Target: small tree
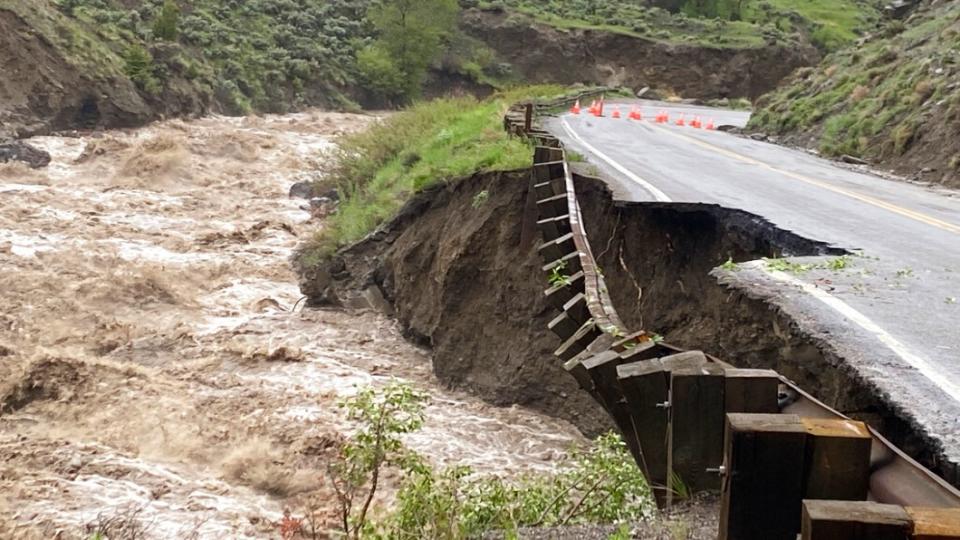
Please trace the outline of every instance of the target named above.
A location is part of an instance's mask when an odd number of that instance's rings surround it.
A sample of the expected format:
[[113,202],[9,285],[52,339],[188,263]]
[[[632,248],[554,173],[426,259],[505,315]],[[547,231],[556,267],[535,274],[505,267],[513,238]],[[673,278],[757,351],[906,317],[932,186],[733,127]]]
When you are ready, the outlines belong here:
[[328,473],[334,488],[340,508],[341,527],[348,537],[359,538],[366,528],[370,507],[378,488],[381,471],[385,465],[396,465],[408,470],[422,465],[418,457],[404,448],[399,436],[417,430],[423,425],[426,395],[398,382],[391,382],[378,393],[371,386],[361,390],[355,395],[340,404],[347,409],[348,418],[359,423],[357,431],[341,449],[340,458],[329,467]]
[[380,35],[375,46],[387,53],[402,78],[402,96],[408,100],[418,96],[429,66],[440,56],[443,36],[455,30],[458,7],[456,0],[384,0],[370,10],[369,17]]
[[125,64],[124,69],[125,73],[140,89],[152,94],[156,94],[160,92],[161,88],[161,84],[155,73],[155,68],[152,56],[146,49],[139,45],[132,45],[125,51],[124,56]]
[[160,13],[153,26],[153,35],[155,39],[169,41],[176,41],[178,33],[177,27],[180,11],[179,7],[174,0],[165,0]]

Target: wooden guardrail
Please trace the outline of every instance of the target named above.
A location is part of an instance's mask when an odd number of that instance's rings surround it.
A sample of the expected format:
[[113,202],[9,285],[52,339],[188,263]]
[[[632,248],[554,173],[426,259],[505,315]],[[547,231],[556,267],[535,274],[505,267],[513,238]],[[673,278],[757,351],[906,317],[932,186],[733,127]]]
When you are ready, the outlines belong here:
[[[869,427],[826,406],[772,370],[740,369],[698,351],[685,351],[657,339],[646,331],[629,332],[617,315],[591,251],[562,142],[536,124],[536,111],[556,108],[588,97],[586,93],[551,102],[518,104],[510,108],[504,118],[505,130],[533,141],[535,146],[528,196],[528,219],[542,235],[539,249],[550,286],[543,293],[559,313],[547,326],[562,340],[555,354],[566,369],[608,412],[647,479],[660,506],[670,506],[679,495],[702,490],[721,490],[720,539],[794,540],[802,531],[804,539],[875,538],[960,538],[960,492],[906,455]],[[862,506],[866,500],[908,509],[883,513]],[[934,519],[944,524],[935,535],[916,525]],[[902,536],[871,536],[880,524]],[[532,233],[526,233],[522,242],[532,242]]]

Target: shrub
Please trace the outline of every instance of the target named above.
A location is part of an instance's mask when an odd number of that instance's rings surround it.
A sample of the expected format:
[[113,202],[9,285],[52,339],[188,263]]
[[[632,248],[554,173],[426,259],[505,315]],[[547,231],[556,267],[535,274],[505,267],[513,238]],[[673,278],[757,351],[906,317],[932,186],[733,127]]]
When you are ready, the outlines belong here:
[[165,0],[160,13],[154,23],[153,30],[153,35],[155,39],[170,41],[175,41],[178,35],[177,26],[180,10],[174,0]]
[[155,68],[152,56],[146,49],[138,45],[132,45],[126,51],[124,55],[125,64],[124,69],[125,74],[141,89],[151,94],[157,94],[161,89],[161,83],[155,75]]

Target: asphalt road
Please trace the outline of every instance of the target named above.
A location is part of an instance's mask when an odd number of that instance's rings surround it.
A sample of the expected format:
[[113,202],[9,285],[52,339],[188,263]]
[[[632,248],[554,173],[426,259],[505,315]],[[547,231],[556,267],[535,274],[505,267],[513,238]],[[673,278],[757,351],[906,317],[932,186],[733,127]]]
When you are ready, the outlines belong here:
[[[546,121],[547,128],[604,172],[617,197],[625,200],[714,203],[758,214],[782,229],[855,252],[842,270],[781,271],[761,261],[749,262],[721,277],[735,286],[774,291],[775,301],[813,333],[827,338],[859,373],[874,383],[926,431],[940,441],[949,460],[960,464],[960,193],[886,179],[838,165],[808,153],[725,133],[674,125],[681,112],[688,122],[695,114],[720,124],[745,125],[749,113],[633,100],[619,105],[622,115],[634,104],[641,105],[644,121],[611,118],[612,104],[608,103],[605,118],[568,114]],[[671,124],[655,124],[651,119],[662,108],[670,112]],[[816,258],[799,262],[827,262]]]

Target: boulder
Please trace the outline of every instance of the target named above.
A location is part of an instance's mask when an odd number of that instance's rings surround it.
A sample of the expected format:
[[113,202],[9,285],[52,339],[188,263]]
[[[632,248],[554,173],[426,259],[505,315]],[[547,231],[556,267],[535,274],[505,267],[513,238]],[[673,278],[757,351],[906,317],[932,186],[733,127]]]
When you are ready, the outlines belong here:
[[36,169],[47,166],[51,160],[49,153],[34,147],[26,143],[19,141],[12,141],[10,142],[0,143],[0,163],[12,161],[21,161],[26,163],[31,167]]

